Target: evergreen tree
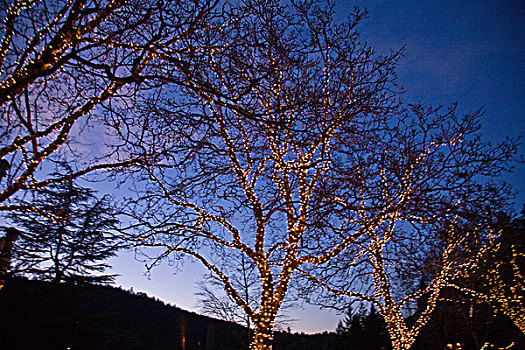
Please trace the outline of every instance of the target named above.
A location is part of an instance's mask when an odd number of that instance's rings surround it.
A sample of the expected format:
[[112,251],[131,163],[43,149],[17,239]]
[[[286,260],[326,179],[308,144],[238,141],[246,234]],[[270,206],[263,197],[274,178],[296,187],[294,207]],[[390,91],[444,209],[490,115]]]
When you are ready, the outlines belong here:
[[391,343],[385,321],[378,312],[376,308],[372,305],[368,314],[362,305],[355,313],[349,306],[345,319],[339,322],[336,332],[339,335],[338,348],[342,350],[345,349],[383,350],[391,349]]
[[355,313],[349,305],[349,307],[346,316],[344,320],[339,322],[336,332],[339,336],[338,349],[343,349],[362,348],[362,343],[363,323],[365,316],[364,310],[361,306]]
[[363,326],[364,332],[365,333],[364,338],[366,342],[366,347],[363,349],[373,349],[384,350],[391,349],[391,340],[388,331],[386,323],[383,318],[378,312],[376,308],[372,304],[369,315],[366,316]]
[[107,196],[99,199],[92,190],[78,186],[72,181],[61,182],[35,193],[34,198],[30,203],[31,209],[11,215],[10,218],[19,231],[19,237],[13,249],[12,268],[14,273],[23,274],[56,283],[63,281],[78,283],[103,283],[112,282],[115,276],[102,274],[105,269],[109,267],[105,260],[115,255],[120,244],[116,236],[109,233],[118,222],[109,204]]
[[351,306],[349,306],[344,319],[339,321],[338,325],[336,329],[336,334],[340,336],[341,337],[343,337],[347,335],[349,331],[350,325],[352,322],[354,315],[353,315]]

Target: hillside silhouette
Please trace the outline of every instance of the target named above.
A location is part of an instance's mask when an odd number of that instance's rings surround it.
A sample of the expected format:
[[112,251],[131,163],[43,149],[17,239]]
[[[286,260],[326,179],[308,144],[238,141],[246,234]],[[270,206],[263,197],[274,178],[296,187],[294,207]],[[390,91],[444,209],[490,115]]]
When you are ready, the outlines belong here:
[[[219,320],[186,311],[150,297],[143,293],[136,293],[110,286],[95,285],[53,284],[49,282],[19,278],[9,279],[0,295],[0,348],[5,350],[18,349],[69,349],[73,350],[94,349],[107,350],[128,349],[182,349],[186,350],[201,349],[205,350],[224,349],[248,349],[249,333],[247,329],[235,323]],[[336,335],[332,333],[310,335],[282,333],[277,332],[274,341],[274,349],[292,350],[336,349]]]

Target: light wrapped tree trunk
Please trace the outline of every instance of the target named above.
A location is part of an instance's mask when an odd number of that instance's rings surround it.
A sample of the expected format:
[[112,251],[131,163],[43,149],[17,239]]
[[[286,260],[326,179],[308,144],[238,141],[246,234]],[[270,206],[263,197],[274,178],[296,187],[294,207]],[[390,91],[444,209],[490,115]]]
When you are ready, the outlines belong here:
[[269,315],[264,313],[260,313],[262,314],[259,316],[249,348],[251,350],[272,350],[273,334],[273,323],[276,315]]

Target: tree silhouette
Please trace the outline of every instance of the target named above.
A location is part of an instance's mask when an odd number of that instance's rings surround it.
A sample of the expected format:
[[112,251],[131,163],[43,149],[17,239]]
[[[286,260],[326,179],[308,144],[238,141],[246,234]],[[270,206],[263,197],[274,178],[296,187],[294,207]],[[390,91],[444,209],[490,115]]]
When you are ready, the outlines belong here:
[[[222,319],[239,323],[250,329],[253,327],[250,319],[228,295],[224,295],[221,280],[212,274],[207,274],[204,278],[197,282],[197,289],[196,294],[198,301],[200,310],[205,314]],[[230,255],[229,260],[224,262],[229,265],[228,269],[236,270],[236,273],[231,282],[251,307],[256,308],[260,298],[260,286],[258,282],[258,274],[255,266],[242,255]]]
[[358,347],[360,345],[359,338],[363,330],[363,320],[364,316],[363,309],[358,310],[358,312],[354,312],[351,307],[348,307],[344,320],[339,321],[336,331],[338,338],[338,348],[342,349],[346,349],[354,347]]
[[18,212],[10,216],[11,221],[18,229],[19,236],[14,245],[12,263],[12,271],[56,283],[63,281],[77,283],[104,283],[113,281],[114,276],[102,274],[108,266],[106,260],[116,255],[121,243],[111,231],[118,222],[107,197],[97,198],[92,190],[80,187],[71,180],[52,185],[37,192],[32,200],[32,205],[38,211]]
[[348,349],[357,348],[355,349],[384,350],[391,349],[391,344],[386,324],[372,304],[368,314],[362,304],[355,313],[350,306],[348,309],[345,318],[339,322],[336,332],[339,336],[338,349]]
[[[210,316],[238,323],[249,329],[254,328],[251,320],[231,297],[224,292],[222,281],[216,276],[210,273],[197,282],[197,289],[196,294],[198,301],[198,306],[203,313]],[[256,308],[261,298],[261,290],[258,278],[257,268],[243,255],[230,254],[228,259],[222,268],[229,271],[236,271],[231,276],[231,283],[234,287],[239,292],[252,308]],[[295,321],[286,315],[286,311],[295,306],[291,301],[286,300],[281,307],[280,312],[277,316],[276,321],[276,328],[283,329],[291,324]]]

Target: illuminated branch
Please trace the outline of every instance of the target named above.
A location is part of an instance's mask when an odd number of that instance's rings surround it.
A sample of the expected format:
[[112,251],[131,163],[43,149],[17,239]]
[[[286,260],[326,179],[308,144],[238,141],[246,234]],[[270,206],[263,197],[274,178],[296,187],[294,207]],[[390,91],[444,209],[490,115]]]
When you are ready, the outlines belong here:
[[[134,4],[119,0],[101,1],[95,8],[85,0],[59,1],[54,7],[40,1],[31,2],[15,1],[5,15],[6,30],[2,39],[0,59],[1,78],[0,87],[1,125],[5,130],[0,137],[0,159],[10,165],[7,180],[0,192],[0,202],[12,201],[3,208],[10,208],[24,192],[100,170],[119,169],[143,163],[144,154],[120,154],[121,148],[112,140],[108,141],[108,147],[100,154],[85,149],[77,150],[75,144],[85,136],[78,134],[83,127],[109,128],[126,123],[125,116],[104,126],[101,110],[117,105],[124,105],[152,87],[157,79],[155,74],[159,50],[184,51],[188,49],[179,44],[186,38],[205,28],[207,21],[218,1],[206,1],[193,9],[184,5],[171,7],[176,35],[166,35],[165,11],[154,4]],[[60,178],[47,178],[46,170],[48,165],[60,158],[76,164],[77,171]],[[148,26],[156,27],[155,31],[143,30]],[[180,79],[180,85],[186,84]]]

